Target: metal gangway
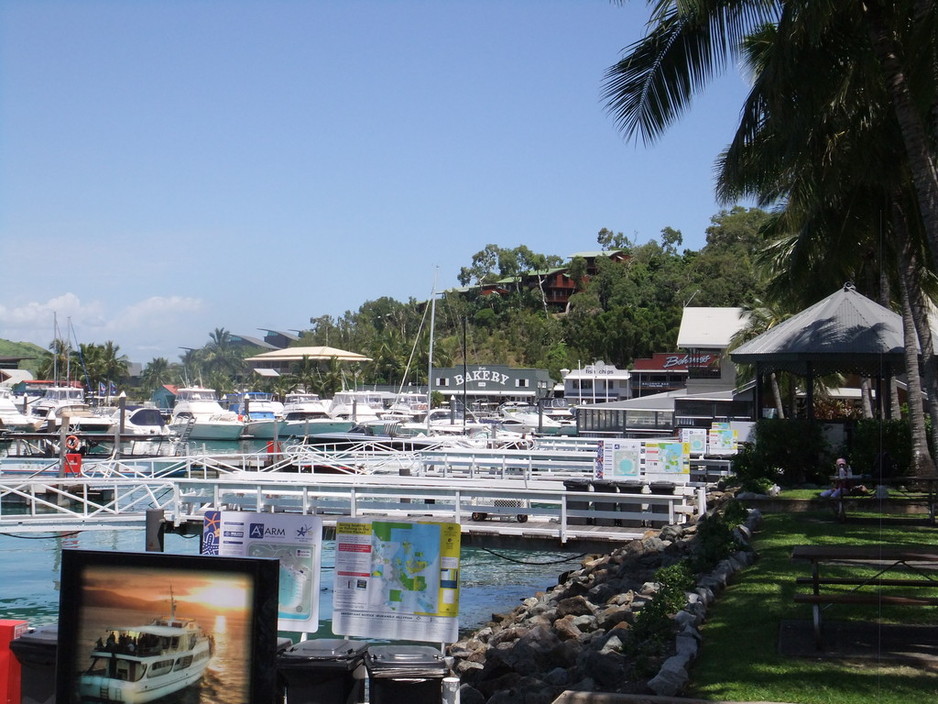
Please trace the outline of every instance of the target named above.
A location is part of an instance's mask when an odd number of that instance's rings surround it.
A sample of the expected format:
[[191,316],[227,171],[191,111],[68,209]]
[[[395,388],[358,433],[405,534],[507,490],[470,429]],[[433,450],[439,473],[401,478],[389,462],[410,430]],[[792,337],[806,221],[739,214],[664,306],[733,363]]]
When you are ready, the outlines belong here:
[[[644,534],[648,529],[681,522],[706,510],[706,496],[703,488],[685,487],[671,495],[655,495],[594,492],[588,495],[569,490],[558,480],[507,478],[482,480],[468,477],[422,477],[390,475],[321,474],[241,472],[214,477],[123,475],[115,471],[111,476],[29,477],[0,477],[0,532],[37,532],[83,530],[145,524],[147,511],[162,510],[167,523],[177,528],[186,524],[201,526],[206,511],[211,509],[262,512],[285,512],[321,515],[327,525],[347,517],[371,516],[392,519],[455,521],[463,524],[463,532],[513,533],[565,542],[586,535],[594,539],[621,542]],[[484,514],[486,521],[473,520]]]

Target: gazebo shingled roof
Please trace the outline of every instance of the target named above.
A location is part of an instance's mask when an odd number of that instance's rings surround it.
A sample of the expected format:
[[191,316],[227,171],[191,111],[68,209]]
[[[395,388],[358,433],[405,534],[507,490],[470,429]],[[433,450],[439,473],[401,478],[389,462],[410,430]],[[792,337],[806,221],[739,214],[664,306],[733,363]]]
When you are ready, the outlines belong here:
[[806,376],[843,372],[854,372],[873,377],[889,376],[905,367],[902,317],[857,292],[853,285],[848,283],[840,290],[733,350],[729,355],[734,362],[757,365],[762,371],[783,370]]

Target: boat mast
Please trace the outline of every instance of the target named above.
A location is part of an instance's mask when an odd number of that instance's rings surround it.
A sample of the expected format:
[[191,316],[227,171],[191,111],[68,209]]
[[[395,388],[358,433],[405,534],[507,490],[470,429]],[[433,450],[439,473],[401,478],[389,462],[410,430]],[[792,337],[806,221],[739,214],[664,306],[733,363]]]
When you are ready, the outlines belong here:
[[432,405],[432,380],[434,337],[435,311],[436,288],[437,280],[435,270],[433,288],[431,292],[431,311],[429,335],[428,374],[427,406],[426,423],[428,435],[430,430],[430,420]]

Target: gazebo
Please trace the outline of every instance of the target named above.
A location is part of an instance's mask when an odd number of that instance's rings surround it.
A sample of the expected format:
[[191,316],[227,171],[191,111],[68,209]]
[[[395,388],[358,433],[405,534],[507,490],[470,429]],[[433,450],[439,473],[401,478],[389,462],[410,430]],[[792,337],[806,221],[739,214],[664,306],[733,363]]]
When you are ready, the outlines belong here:
[[[857,373],[877,380],[877,398],[882,409],[882,382],[905,368],[903,325],[900,316],[859,293],[852,284],[848,283],[838,291],[740,346],[729,355],[734,362],[754,365],[758,382],[764,374],[776,371],[788,371],[806,378],[808,413],[813,418],[813,381],[816,376],[844,372]],[[755,410],[762,408],[761,383],[757,383]]]

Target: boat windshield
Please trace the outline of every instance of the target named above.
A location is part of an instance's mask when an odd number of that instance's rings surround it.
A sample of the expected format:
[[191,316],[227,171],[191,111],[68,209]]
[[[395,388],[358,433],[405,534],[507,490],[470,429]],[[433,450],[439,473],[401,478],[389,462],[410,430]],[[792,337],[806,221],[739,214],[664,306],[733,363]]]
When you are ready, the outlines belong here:
[[216,393],[210,389],[180,389],[178,398],[179,400],[198,401],[217,401]]

